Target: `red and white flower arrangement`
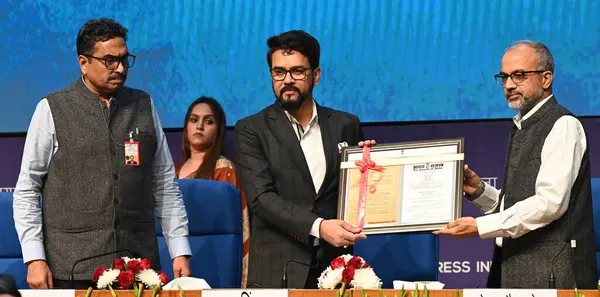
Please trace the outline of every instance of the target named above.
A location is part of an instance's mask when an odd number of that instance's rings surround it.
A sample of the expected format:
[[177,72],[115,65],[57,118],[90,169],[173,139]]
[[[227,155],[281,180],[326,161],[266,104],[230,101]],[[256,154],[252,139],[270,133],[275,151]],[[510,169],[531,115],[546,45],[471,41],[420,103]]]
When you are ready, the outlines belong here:
[[110,289],[111,291],[115,288],[126,289],[133,289],[137,292],[141,293],[142,289],[146,288],[155,290],[160,288],[168,283],[168,276],[163,272],[158,273],[151,268],[152,264],[150,260],[145,258],[132,258],[123,257],[117,258],[113,261],[112,269],[108,269],[102,266],[96,269],[91,279],[96,285],[98,289]]
[[338,257],[332,261],[325,271],[321,275],[318,279],[318,288],[323,289],[333,289],[340,288],[339,295],[343,296],[344,290],[349,288],[360,289],[380,289],[382,285],[382,281],[375,273],[373,269],[362,257],[347,254]]

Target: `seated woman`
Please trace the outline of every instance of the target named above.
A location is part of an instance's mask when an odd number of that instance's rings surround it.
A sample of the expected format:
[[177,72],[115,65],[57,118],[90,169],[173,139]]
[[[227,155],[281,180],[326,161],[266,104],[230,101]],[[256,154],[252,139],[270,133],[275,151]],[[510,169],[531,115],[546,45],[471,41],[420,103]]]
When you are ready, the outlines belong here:
[[226,121],[225,115],[221,106],[215,99],[207,97],[200,97],[190,105],[185,118],[182,145],[182,162],[176,169],[176,174],[180,179],[189,178],[205,179],[231,183],[237,188],[241,195],[243,223],[243,260],[241,289],[246,287],[248,263],[249,242],[249,217],[247,203],[232,162],[222,155],[224,141]]

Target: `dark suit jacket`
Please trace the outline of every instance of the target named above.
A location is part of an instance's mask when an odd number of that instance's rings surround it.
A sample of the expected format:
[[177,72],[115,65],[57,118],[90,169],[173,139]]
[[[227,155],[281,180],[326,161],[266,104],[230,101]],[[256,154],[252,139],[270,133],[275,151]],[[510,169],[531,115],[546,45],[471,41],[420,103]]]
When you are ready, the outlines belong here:
[[[284,266],[289,259],[310,264],[313,251],[314,237],[310,236],[311,227],[318,217],[325,219],[335,219],[337,215],[340,164],[339,143],[345,142],[350,146],[355,146],[364,138],[359,119],[353,115],[317,105],[318,122],[321,130],[327,165],[323,184],[316,194],[310,172],[298,139],[289,120],[280,106],[276,103],[255,114],[238,121],[235,128],[236,165],[252,216],[252,225],[249,261],[248,284],[258,284],[264,287],[280,288]],[[308,267],[291,263],[288,267],[288,287],[293,288],[303,288],[308,274]],[[335,248],[320,238],[321,252],[324,256],[321,262],[325,268],[333,258],[344,253],[352,253],[351,249]]]

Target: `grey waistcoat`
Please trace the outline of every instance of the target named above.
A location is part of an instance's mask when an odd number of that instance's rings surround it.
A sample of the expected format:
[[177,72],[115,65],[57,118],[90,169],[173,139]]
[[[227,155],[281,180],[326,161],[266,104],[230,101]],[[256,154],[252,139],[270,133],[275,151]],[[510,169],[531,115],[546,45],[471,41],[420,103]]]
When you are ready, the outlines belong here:
[[[48,263],[55,279],[68,280],[73,264],[79,259],[121,249],[128,249],[152,260],[155,269],[159,269],[158,247],[156,238],[152,189],[152,165],[157,144],[149,95],[139,90],[123,87],[115,94],[109,108],[78,79],[75,84],[47,96],[55,127],[59,148],[52,158],[42,191],[44,244]],[[79,263],[75,268],[74,279],[90,280],[93,272],[100,264],[109,267],[117,255],[113,254]],[[140,143],[140,167],[125,166],[124,142],[129,140],[129,132],[137,129],[141,132],[133,137]],[[127,253],[120,253],[119,256],[132,256]]]
[[[577,178],[571,191],[568,208],[562,216],[545,227],[529,232],[516,239],[504,238],[501,259],[501,286],[505,288],[548,288],[550,275],[553,268],[557,288],[567,288],[594,289],[597,285],[596,259],[593,226],[593,211],[592,207],[590,167],[588,150],[586,149]],[[560,117],[571,114],[552,97],[534,114],[523,122],[521,131],[513,126],[509,142],[503,188],[500,195],[504,200],[505,209],[535,194],[535,184],[541,163],[541,152],[546,138],[556,122]],[[571,246],[571,240],[575,240],[575,247]],[[564,168],[565,172],[571,168]]]

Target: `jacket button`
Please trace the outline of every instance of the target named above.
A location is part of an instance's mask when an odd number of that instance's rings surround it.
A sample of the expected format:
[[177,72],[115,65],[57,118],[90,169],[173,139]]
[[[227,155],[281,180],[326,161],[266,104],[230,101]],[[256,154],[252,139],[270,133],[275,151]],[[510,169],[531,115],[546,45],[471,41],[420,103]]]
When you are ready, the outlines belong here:
[[116,174],[114,174],[113,177],[115,180],[118,180],[118,175]]
[[115,198],[114,201],[114,205],[118,205],[119,204],[119,200]]

